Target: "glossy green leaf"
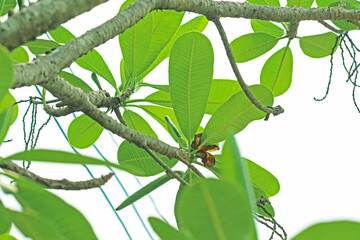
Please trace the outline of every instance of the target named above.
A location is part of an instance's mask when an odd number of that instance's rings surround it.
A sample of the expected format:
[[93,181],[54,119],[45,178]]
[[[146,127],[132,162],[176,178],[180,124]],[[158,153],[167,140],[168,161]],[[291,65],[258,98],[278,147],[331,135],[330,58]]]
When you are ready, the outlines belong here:
[[1,45],[0,46],[0,74],[1,78],[0,85],[0,100],[5,96],[8,89],[12,86],[14,75],[14,68],[9,52],[6,48]]
[[[280,188],[280,185],[278,180],[268,171],[247,158],[242,158],[245,160],[249,174],[251,183],[256,187],[264,191],[267,197],[271,197],[275,195],[279,192]],[[215,166],[209,169],[213,172],[213,173],[219,177],[221,177],[223,173],[223,163],[228,160],[222,155],[214,155],[216,162]]]
[[60,151],[41,149],[36,149],[34,150],[30,150],[16,153],[1,160],[4,160],[2,161],[15,160],[35,161],[42,162],[62,163],[71,164],[78,164],[97,165],[101,165],[108,166],[116,168],[121,169],[118,164],[116,164],[106,161],[101,160],[94,158],[72,153]]
[[[29,211],[33,212],[42,219],[46,221],[61,237],[58,239],[74,239],[83,240],[97,239],[90,225],[82,214],[72,206],[68,205],[65,201],[53,194],[47,191],[41,186],[32,182],[27,181],[20,178],[16,179],[18,191],[14,195],[23,208],[24,212]],[[55,239],[53,237],[49,239]]]
[[[350,31],[353,30],[358,29],[358,26],[349,22],[345,20],[331,20],[333,24],[340,28],[341,29],[346,31]],[[352,4],[348,2],[346,2],[345,9],[351,10],[355,10],[359,8],[357,7]],[[339,2],[335,2],[329,5],[329,7],[337,7],[341,1],[337,1]],[[360,5],[358,2],[357,5]]]
[[184,24],[180,26],[175,34],[169,43],[164,47],[150,66],[143,72],[141,74],[138,79],[142,79],[157,66],[165,59],[168,57],[175,41],[182,35],[191,31],[197,31],[202,32],[205,28],[207,26],[208,22],[207,18],[205,16],[201,16],[195,18]]
[[17,0],[17,2],[20,10],[21,8],[22,10],[22,8],[24,4],[24,0]]
[[322,34],[309,36],[299,38],[299,40],[300,46],[304,54],[310,57],[315,58],[321,58],[327,56],[329,56],[334,48],[336,41],[337,35],[331,32],[330,32]]
[[123,115],[123,117],[129,128],[133,129],[144,134],[155,138],[158,139],[158,136],[150,126],[147,121],[138,114],[128,109],[126,109]]
[[91,78],[93,81],[97,86],[99,90],[102,90],[101,84],[96,74],[96,73],[93,72],[91,75]]
[[137,85],[143,87],[143,86],[148,87],[150,87],[161,91],[168,92],[169,92],[169,85],[163,85],[151,84],[143,82],[141,82]]
[[[248,168],[246,160],[241,157],[238,146],[234,137],[235,136],[230,135],[225,142],[223,146],[222,155],[225,160],[223,161],[222,166],[222,172],[223,170],[222,178],[237,185],[241,191],[241,192],[245,192],[247,197],[243,203],[245,208],[245,209],[249,210],[245,213],[247,219],[252,219],[252,213],[251,209],[255,210],[255,196],[250,180]],[[256,229],[253,221],[251,221],[248,227],[248,231],[251,239],[257,239]]]
[[[205,128],[202,136],[201,143],[202,146],[206,145],[215,144],[224,140],[232,133],[233,134],[240,132],[242,130],[252,121],[264,118],[266,114],[262,111],[258,109],[252,104],[243,91],[242,91],[235,94],[220,106],[210,119]],[[254,85],[249,87],[249,89],[257,100],[261,102],[265,106],[272,106],[273,102],[273,96],[271,92],[267,87],[260,85]]]
[[204,35],[198,32],[191,32],[183,35],[175,42],[170,54],[169,65],[169,79],[170,95],[174,112],[183,133],[190,143],[199,126],[205,112],[206,107],[211,86],[213,73],[214,55],[211,43]]
[[[139,176],[152,176],[165,171],[165,169],[160,166],[145,150],[138,147],[134,144],[132,144],[127,141],[123,141],[119,147],[117,156],[118,158],[118,162],[121,168],[122,169],[134,175]],[[170,159],[163,155],[154,152],[162,161],[170,167],[172,167],[177,163],[177,159]]]
[[[101,55],[94,49],[90,50],[87,54],[76,60],[76,63],[81,67],[92,72],[94,72],[102,77],[107,81],[117,90],[117,86],[114,78],[110,70]],[[66,43],[70,41],[71,40],[75,39],[75,36],[69,31],[65,28],[61,26],[60,26],[56,28],[56,29],[49,32],[56,42],[61,43]]]
[[[316,0],[316,3],[318,7],[328,7],[330,4],[335,3],[340,1],[338,0]],[[359,2],[356,0],[347,0],[345,1],[351,4],[356,6],[360,6],[360,2]]]
[[262,5],[267,5],[280,7],[280,3],[279,0],[248,0],[246,1],[253,4]]
[[0,0],[0,17],[5,15],[10,11],[8,10],[12,9],[16,7],[16,0]]
[[29,62],[29,56],[26,50],[21,46],[20,46],[16,48],[10,53],[10,58],[16,63],[20,63]]
[[268,21],[256,19],[251,19],[250,22],[251,22],[251,26],[254,32],[261,32],[266,33],[272,35],[276,37],[282,37],[285,33],[285,31],[280,27]]
[[59,43],[56,42],[51,40],[40,39],[36,39],[36,40],[29,42],[23,45],[26,46],[29,48],[30,52],[34,54],[35,55],[40,55],[52,50],[53,49],[57,48],[59,45],[60,47]]
[[153,22],[153,18],[152,14],[149,14],[133,26],[125,31],[125,32],[119,35],[119,41],[122,54],[124,60],[124,64],[126,69],[129,73],[131,78],[136,78],[143,70],[146,66],[147,62],[146,55],[147,57],[151,44],[152,30]]
[[167,129],[169,133],[172,137],[179,145],[179,147],[183,147],[186,148],[187,146],[187,145],[180,132],[168,116],[165,116],[165,120],[167,123]]
[[238,82],[234,80],[218,79],[213,79],[211,88],[208,100],[208,103],[205,112],[207,114],[214,114],[217,109],[227,100],[233,95],[238,92],[242,90]]
[[11,222],[10,217],[8,211],[0,200],[0,233],[0,237],[2,233],[3,234],[9,233],[11,226]]
[[315,0],[287,0],[287,7],[299,6],[305,8],[310,8],[312,5],[314,1]]
[[122,209],[132,204],[143,197],[155,190],[166,183],[173,178],[166,174],[156,179],[140,189],[131,195],[116,208],[117,211]]
[[272,55],[265,63],[261,71],[260,78],[260,83],[266,86],[271,89],[275,97],[279,96],[286,92],[289,88],[291,84],[292,79],[293,65],[293,58],[292,53],[290,48],[284,47]]
[[75,61],[81,67],[87,70],[94,72],[102,77],[107,81],[117,90],[117,86],[114,78],[110,70],[101,55],[94,49]]
[[15,98],[11,95],[9,91],[8,90],[5,94],[5,95],[0,102],[0,113],[1,113],[7,109],[8,107],[11,108],[11,116],[10,125],[14,123],[18,115],[18,107],[17,103],[15,106],[14,103],[16,102]]
[[68,137],[69,143],[74,147],[83,149],[93,145],[100,136],[104,128],[98,123],[83,113],[81,116],[75,118],[71,123],[68,129],[67,135]]
[[266,33],[260,32],[256,32],[254,33],[250,33],[237,38],[230,43],[230,46],[234,55],[236,62],[240,63],[252,60],[264,54],[272,49],[278,42],[278,38],[272,35]]
[[162,106],[163,106],[167,107],[172,108],[172,103],[170,97],[170,93],[168,92],[161,91],[157,91],[147,96],[144,100],[145,100],[148,102]]
[[0,146],[1,144],[6,136],[6,135],[11,124],[11,113],[12,115],[11,107],[9,107],[1,113],[0,114]]
[[58,43],[60,43],[64,44],[76,38],[72,33],[62,26],[58,26],[56,29],[49,31],[49,33],[54,40]]
[[77,87],[78,87],[85,91],[93,91],[93,89],[85,82],[80,78],[68,72],[62,71],[57,75],[60,77],[64,79],[74,86]]
[[359,238],[360,234],[360,223],[351,221],[335,221],[333,222],[319,223],[311,226],[304,230],[293,238],[291,239],[293,240],[350,240],[354,240]]
[[0,235],[0,240],[18,240],[16,238],[10,235],[6,234],[7,235]]
[[251,209],[247,207],[247,194],[231,182],[212,179],[207,179],[185,188],[179,203],[179,211],[176,211],[177,217],[182,219],[182,222],[186,224],[184,228],[196,239],[216,240],[223,239],[239,239],[246,240],[255,239],[251,232],[253,224],[253,218],[251,213]]
[[169,239],[174,240],[188,240],[191,239],[187,237],[184,233],[180,232],[179,231],[163,221],[159,219],[152,217],[151,216],[148,220],[151,226],[156,233],[160,238],[161,240],[165,240]]

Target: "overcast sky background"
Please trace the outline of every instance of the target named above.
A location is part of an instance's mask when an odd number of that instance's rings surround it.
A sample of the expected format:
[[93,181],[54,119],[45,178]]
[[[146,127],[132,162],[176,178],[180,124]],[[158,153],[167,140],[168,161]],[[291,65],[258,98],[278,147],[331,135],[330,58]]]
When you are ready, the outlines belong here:
[[[286,93],[275,99],[275,105],[281,105],[286,112],[265,122],[261,120],[253,122],[236,136],[242,155],[252,160],[272,173],[280,181],[281,191],[270,200],[276,212],[276,219],[286,230],[290,237],[316,222],[338,220],[351,220],[360,221],[360,211],[357,201],[360,197],[359,187],[360,173],[359,141],[360,131],[359,126],[360,116],[352,101],[352,85],[345,82],[346,76],[340,61],[340,51],[336,51],[334,74],[328,98],[321,102],[314,102],[313,97],[322,98],[326,90],[330,66],[329,57],[315,60],[302,54],[296,39],[290,45],[293,52],[294,64],[292,85]],[[99,190],[95,189],[83,191],[52,191],[82,212],[92,225],[99,239],[127,239],[125,232]],[[77,36],[107,20],[116,14],[123,2],[112,0],[68,22],[64,26]],[[72,165],[46,164],[31,163],[30,170],[44,177],[74,180],[84,180],[90,178],[84,167]],[[210,22],[204,33],[212,41],[215,57],[214,78],[235,79],[214,25]],[[172,225],[177,226],[172,211],[179,183],[173,180],[151,194],[161,213]],[[53,119],[41,134],[37,147],[72,151]],[[6,137],[14,141],[2,145],[0,150],[3,157],[24,149],[21,119],[28,104],[21,104],[18,118]],[[273,50],[258,59],[238,65],[247,84],[258,84],[261,68],[269,56],[286,45],[286,40],[281,40]],[[121,54],[117,37],[96,49],[104,58],[118,83],[120,83],[119,65]],[[150,239],[130,206],[119,213],[133,239]],[[233,19],[221,19],[230,41],[244,34],[252,32],[249,20]],[[96,144],[100,151],[110,160],[116,162],[117,145],[105,130]],[[126,197],[114,178],[102,188],[116,208]],[[135,204],[141,216],[145,221],[154,238],[158,239],[147,222],[148,216],[158,216],[150,200],[146,197]],[[145,78],[145,82],[159,84],[168,84],[167,68],[168,59]],[[325,28],[315,22],[301,22],[297,35],[302,36],[327,32]],[[129,194],[139,189],[139,185],[133,176],[125,172],[116,171]],[[175,146],[174,142],[159,124],[146,115],[145,119],[154,127],[160,139]],[[17,100],[26,99],[28,95],[38,96],[33,86],[12,91]],[[72,64],[72,68],[75,73],[95,88],[90,79],[90,73]],[[0,196],[7,207],[18,208],[17,203],[0,192]],[[109,172],[105,167],[89,167],[96,177]],[[58,118],[65,132],[73,116]],[[79,151],[85,155],[99,157],[93,147]],[[268,239],[269,233],[262,225],[259,229],[261,239]],[[145,88],[132,96],[141,98],[151,90]],[[39,124],[47,119],[39,105]],[[350,35],[357,43],[360,38],[359,33],[354,32]],[[187,21],[196,15],[186,13],[183,21]],[[113,94],[112,89],[104,80],[101,84]],[[140,178],[143,184],[150,182],[153,178]],[[118,144],[122,141],[119,137],[113,137]],[[18,239],[26,239],[15,232]],[[184,169],[181,165],[177,165],[177,169]],[[131,109],[141,114],[139,110]]]

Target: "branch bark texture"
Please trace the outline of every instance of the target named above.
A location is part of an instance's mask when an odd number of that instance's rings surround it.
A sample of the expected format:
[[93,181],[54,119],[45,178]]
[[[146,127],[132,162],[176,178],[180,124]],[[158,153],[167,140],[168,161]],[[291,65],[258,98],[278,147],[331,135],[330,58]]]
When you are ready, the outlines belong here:
[[33,40],[38,36],[50,30],[54,29],[61,24],[85,12],[90,10],[94,7],[109,0],[43,0],[22,9],[19,13],[12,16],[5,22],[0,25],[0,43],[9,49],[10,51],[20,45],[29,41]]

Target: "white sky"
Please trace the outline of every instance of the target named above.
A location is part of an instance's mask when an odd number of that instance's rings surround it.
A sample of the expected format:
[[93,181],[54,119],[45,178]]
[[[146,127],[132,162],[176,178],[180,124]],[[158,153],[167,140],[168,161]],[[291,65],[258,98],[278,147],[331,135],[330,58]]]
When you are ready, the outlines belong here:
[[[273,117],[267,122],[260,120],[252,123],[236,137],[243,156],[250,159],[274,174],[280,182],[281,189],[278,195],[270,199],[276,212],[276,219],[286,230],[290,238],[311,224],[321,221],[341,220],[345,219],[360,221],[360,211],[357,201],[360,197],[358,186],[360,180],[359,143],[360,130],[358,124],[360,116],[352,102],[352,85],[345,82],[346,76],[340,61],[340,51],[336,52],[334,75],[328,98],[322,102],[314,102],[313,97],[321,98],[325,94],[329,71],[329,57],[321,59],[312,59],[303,55],[296,39],[291,43],[294,59],[294,67],[292,85],[286,93],[275,99],[275,105],[279,104],[285,109],[285,113],[277,117]],[[98,189],[82,191],[53,191],[82,212],[92,225],[99,239],[127,239],[123,229]],[[63,25],[78,37],[87,30],[98,25],[116,14],[122,2],[113,0]],[[32,163],[30,170],[44,177],[74,180],[90,179],[83,166],[64,166],[56,164],[42,164]],[[210,22],[204,33],[212,42],[215,54],[214,78],[235,79],[225,56],[223,46],[213,24]],[[174,226],[173,206],[178,185],[175,179],[151,194],[163,216]],[[27,105],[22,103],[17,121],[6,138],[14,142],[3,144],[0,150],[3,157],[24,149],[21,120]],[[247,84],[258,84],[261,68],[268,57],[277,50],[285,46],[287,40],[282,40],[272,51],[255,60],[239,65],[242,74]],[[120,84],[119,69],[121,54],[117,37],[97,48],[109,66],[116,80]],[[52,120],[40,137],[38,148],[62,149],[71,152],[70,148]],[[133,239],[149,239],[132,208],[128,207],[118,213],[124,222]],[[252,32],[249,20],[222,19],[230,41],[243,34]],[[96,145],[107,158],[116,162],[117,147],[105,130]],[[114,177],[104,188],[115,208],[124,200],[125,196]],[[166,85],[167,81],[167,60],[144,80],[147,82]],[[135,204],[140,214],[147,224],[147,217],[157,215],[149,199],[145,198]],[[302,22],[297,35],[302,36],[328,31],[315,22]],[[130,194],[140,188],[133,176],[124,172],[117,171],[119,177]],[[38,96],[32,87],[19,89],[13,92],[17,100],[24,99],[29,95]],[[156,130],[161,140],[174,144],[167,133],[155,122],[145,117]],[[91,83],[89,72],[81,69],[74,64],[72,68],[76,74]],[[108,173],[108,169],[101,167],[90,167],[96,177]],[[73,118],[69,116],[58,119],[65,131]],[[1,198],[8,207],[18,207],[9,197],[0,193]],[[79,152],[100,158],[92,147],[90,148]],[[260,239],[268,239],[270,233],[260,226]],[[45,121],[46,117],[39,106],[39,122]],[[144,184],[155,178],[141,178],[140,181]],[[351,33],[353,39],[359,40],[359,33]],[[186,13],[185,19],[190,20],[194,15]],[[133,95],[143,97],[144,91]],[[20,240],[25,238],[14,233]],[[101,85],[108,87],[104,80]],[[116,141],[121,142],[120,138],[115,137]],[[152,232],[153,237],[157,239],[156,235]]]

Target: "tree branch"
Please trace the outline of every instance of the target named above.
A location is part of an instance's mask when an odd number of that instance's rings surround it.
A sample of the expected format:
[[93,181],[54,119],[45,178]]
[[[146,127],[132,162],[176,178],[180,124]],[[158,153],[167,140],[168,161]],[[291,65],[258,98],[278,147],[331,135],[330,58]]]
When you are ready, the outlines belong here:
[[25,177],[31,180],[41,184],[48,188],[54,189],[71,190],[82,190],[100,187],[106,183],[115,173],[110,173],[106,175],[99,178],[95,178],[90,180],[73,182],[66,179],[58,180],[48,179],[37,175],[26,169],[21,167],[14,163],[10,162],[0,163],[0,167],[17,173],[20,175]]
[[230,46],[225,32],[219,18],[211,19],[214,23],[221,37],[223,44],[225,48],[226,52],[228,58],[234,73],[242,89],[249,100],[259,109],[264,112],[268,114],[272,114],[275,116],[284,112],[284,111],[281,106],[278,106],[274,107],[276,108],[263,106],[252,94],[248,88],[241,75],[238,68],[235,60]]
[[0,25],[0,43],[6,47],[11,51],[18,46],[34,39],[38,36],[46,32],[55,28],[59,25],[85,12],[90,10],[94,7],[109,0],[43,0],[24,8],[18,13],[8,18],[8,20]]

